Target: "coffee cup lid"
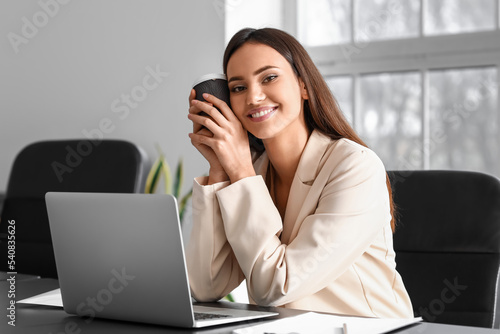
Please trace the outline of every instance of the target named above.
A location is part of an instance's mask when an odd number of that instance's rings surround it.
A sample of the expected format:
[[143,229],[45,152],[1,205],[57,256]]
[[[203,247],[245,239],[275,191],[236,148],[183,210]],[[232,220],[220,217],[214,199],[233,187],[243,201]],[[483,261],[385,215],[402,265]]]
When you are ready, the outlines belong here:
[[193,84],[193,87],[202,82],[208,80],[212,79],[213,80],[219,79],[226,80],[226,76],[224,74],[216,73],[209,73],[211,74],[207,74],[203,75],[196,80],[195,81]]

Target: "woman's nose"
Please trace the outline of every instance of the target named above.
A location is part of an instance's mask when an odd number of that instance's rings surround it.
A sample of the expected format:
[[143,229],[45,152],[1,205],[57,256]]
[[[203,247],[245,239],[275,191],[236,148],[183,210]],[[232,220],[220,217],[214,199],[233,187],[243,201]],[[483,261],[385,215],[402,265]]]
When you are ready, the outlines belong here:
[[247,95],[247,105],[254,105],[259,103],[265,100],[265,94],[261,87],[258,85],[253,85],[249,87],[248,86]]

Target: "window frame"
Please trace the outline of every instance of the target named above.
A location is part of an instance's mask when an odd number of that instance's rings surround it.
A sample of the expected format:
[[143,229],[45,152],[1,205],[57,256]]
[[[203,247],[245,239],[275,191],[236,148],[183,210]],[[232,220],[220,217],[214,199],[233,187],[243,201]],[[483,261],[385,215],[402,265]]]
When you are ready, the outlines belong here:
[[[497,102],[499,107],[496,114],[496,122],[500,129],[500,60],[500,0],[495,0],[495,18],[496,26],[494,30],[441,35],[424,35],[424,25],[426,0],[420,0],[420,22],[419,37],[372,41],[358,43],[354,41],[356,33],[352,30],[350,43],[345,44],[318,46],[304,46],[321,73],[324,77],[347,76],[352,76],[352,91],[353,125],[356,130],[359,119],[359,80],[362,75],[370,74],[400,72],[420,72],[422,85],[421,103],[422,107],[422,133],[423,169],[430,169],[429,78],[429,72],[435,70],[448,70],[466,68],[489,67],[497,67]],[[298,24],[297,0],[287,0],[283,8],[284,29],[296,37]],[[352,13],[351,28],[354,29],[355,5],[352,0]],[[496,131],[497,141],[500,142],[500,131]]]

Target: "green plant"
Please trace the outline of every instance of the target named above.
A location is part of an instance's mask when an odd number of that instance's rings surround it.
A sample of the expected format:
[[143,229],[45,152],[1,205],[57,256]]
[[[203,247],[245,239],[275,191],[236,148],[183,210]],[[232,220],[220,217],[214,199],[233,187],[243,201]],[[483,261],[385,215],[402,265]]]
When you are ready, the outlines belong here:
[[192,195],[192,187],[188,192],[188,193],[181,197],[184,173],[183,170],[183,161],[180,159],[177,166],[174,180],[172,177],[170,167],[160,147],[156,145],[159,155],[152,167],[147,178],[144,193],[156,193],[159,182],[162,177],[164,182],[164,190],[166,194],[171,194],[177,199],[180,219],[181,223],[182,223],[185,211],[186,211],[187,203]]
[[227,300],[231,302],[235,302],[235,301],[231,293],[230,293],[223,298],[223,299]]

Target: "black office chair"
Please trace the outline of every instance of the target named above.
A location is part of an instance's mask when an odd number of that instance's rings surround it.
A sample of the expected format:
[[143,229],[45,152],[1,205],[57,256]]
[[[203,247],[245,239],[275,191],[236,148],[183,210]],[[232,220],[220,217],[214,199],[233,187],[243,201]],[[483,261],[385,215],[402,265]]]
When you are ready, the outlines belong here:
[[499,318],[498,305],[500,256],[500,181],[496,178],[482,173],[454,171],[393,171],[388,173],[392,184],[394,200],[397,207],[397,222],[394,240],[397,268],[402,277],[413,304],[414,314],[423,317],[424,321],[493,328],[498,328]]
[[15,221],[15,270],[19,273],[57,278],[54,256],[44,196],[47,191],[81,192],[100,192],[133,193],[142,191],[149,162],[144,152],[138,147],[130,142],[119,140],[108,140],[92,141],[82,140],[45,141],[34,143],[22,149],[14,161],[9,179],[0,222],[0,251],[3,255],[0,264],[0,271],[14,271],[7,264],[8,244],[8,229],[9,221]]

